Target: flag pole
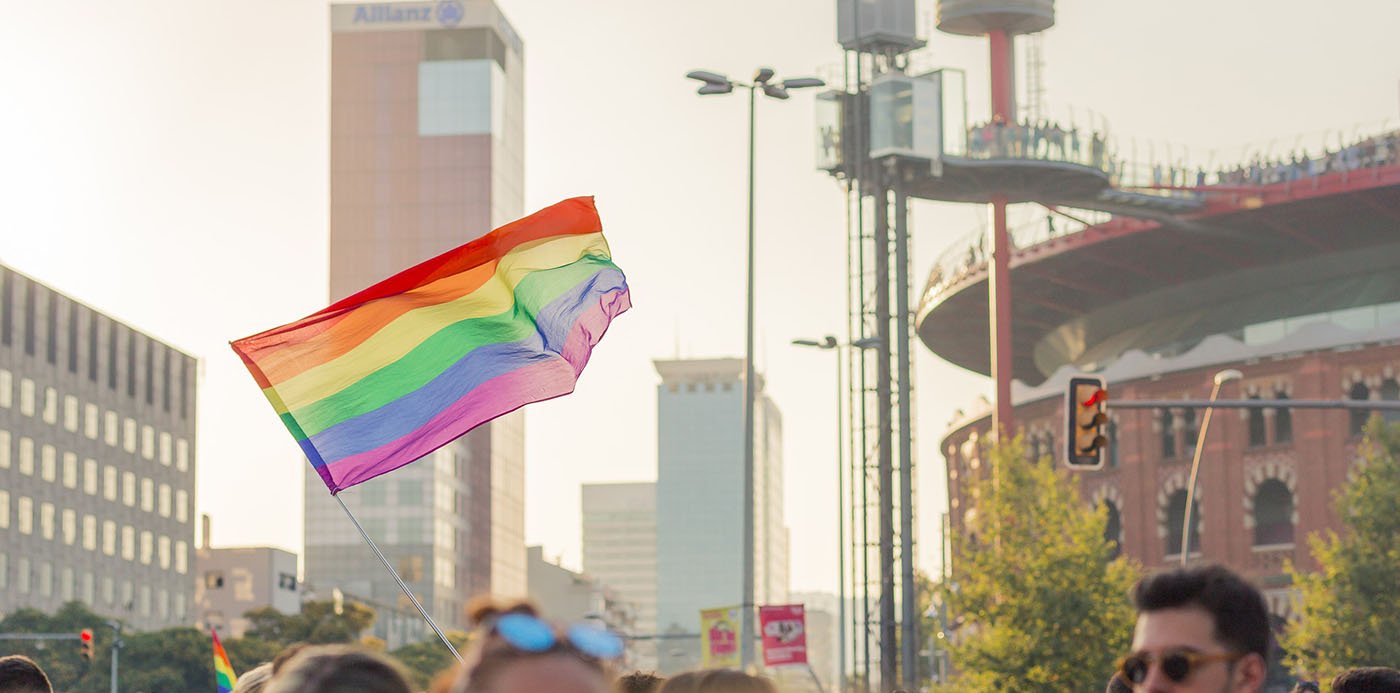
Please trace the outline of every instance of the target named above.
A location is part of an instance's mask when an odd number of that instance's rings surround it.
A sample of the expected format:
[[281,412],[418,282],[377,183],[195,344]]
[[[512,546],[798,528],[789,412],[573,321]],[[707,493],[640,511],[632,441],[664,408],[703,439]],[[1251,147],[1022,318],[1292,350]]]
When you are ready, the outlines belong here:
[[340,499],[338,494],[332,494],[355,526],[363,538],[419,612],[426,622],[435,632],[452,653],[458,662],[462,664],[463,658],[444,633],[420,603],[400,576],[370,537],[345,503]]

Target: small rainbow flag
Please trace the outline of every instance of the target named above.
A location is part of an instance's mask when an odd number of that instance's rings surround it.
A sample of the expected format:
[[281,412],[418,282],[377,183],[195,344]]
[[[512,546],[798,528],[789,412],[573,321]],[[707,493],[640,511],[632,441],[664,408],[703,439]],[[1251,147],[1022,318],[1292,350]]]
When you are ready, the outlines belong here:
[[625,276],[612,260],[592,198],[572,198],[502,227],[480,238],[402,272],[303,319],[231,343],[332,494],[412,462],[481,424],[527,404],[569,394],[611,320],[631,306]]
[[215,630],[211,629],[213,640],[214,668],[215,672],[217,693],[231,693],[237,682],[237,678],[226,653]]

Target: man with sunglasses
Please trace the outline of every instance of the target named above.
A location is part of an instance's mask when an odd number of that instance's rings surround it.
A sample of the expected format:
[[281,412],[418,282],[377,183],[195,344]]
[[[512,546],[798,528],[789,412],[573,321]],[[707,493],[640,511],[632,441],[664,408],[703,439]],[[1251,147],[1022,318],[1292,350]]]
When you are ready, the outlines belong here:
[[1143,579],[1134,587],[1133,598],[1138,614],[1131,653],[1122,660],[1119,675],[1138,693],[1259,693],[1266,679],[1270,635],[1269,620],[1263,597],[1252,585],[1223,567],[1213,566],[1160,573]]

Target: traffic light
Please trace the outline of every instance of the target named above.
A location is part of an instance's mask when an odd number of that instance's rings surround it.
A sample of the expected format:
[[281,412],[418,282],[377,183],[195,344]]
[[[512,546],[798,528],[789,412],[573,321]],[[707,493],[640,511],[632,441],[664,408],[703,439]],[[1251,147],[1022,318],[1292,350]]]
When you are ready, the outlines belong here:
[[1066,464],[1074,470],[1100,470],[1103,465],[1102,453],[1108,442],[1105,433],[1105,427],[1108,421],[1106,410],[1107,392],[1102,379],[1093,377],[1073,377],[1070,381],[1066,399],[1067,439]]
[[93,649],[93,633],[91,629],[82,629],[79,634],[80,644],[80,655],[86,662],[91,662],[94,656]]

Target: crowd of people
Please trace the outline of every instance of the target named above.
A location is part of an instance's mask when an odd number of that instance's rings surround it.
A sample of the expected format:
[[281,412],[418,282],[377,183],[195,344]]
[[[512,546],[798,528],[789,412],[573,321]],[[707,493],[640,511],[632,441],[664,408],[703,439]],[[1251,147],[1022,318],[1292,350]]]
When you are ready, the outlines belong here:
[[[1113,673],[1106,672],[1108,692],[1213,691],[1235,693],[1259,693],[1264,687],[1270,663],[1271,628],[1263,596],[1253,585],[1221,566],[1159,572],[1138,582],[1131,596],[1138,616],[1130,650]],[[732,670],[703,670],[684,673],[665,679],[648,672],[617,673],[612,664],[623,652],[621,639],[604,629],[587,626],[562,627],[548,622],[527,602],[502,605],[482,600],[470,609],[476,633],[462,664],[439,674],[427,693],[780,693],[771,679]],[[296,645],[239,678],[233,693],[414,693],[402,666],[380,653],[349,645],[312,646]],[[1329,693],[1400,693],[1400,669],[1369,667],[1348,671],[1332,679]],[[33,661],[21,656],[0,657],[0,693],[54,693],[45,674]],[[1317,682],[1302,681],[1294,693],[1322,693]]]
[[1045,120],[1034,122],[1007,122],[999,115],[987,123],[973,126],[968,141],[969,156],[973,158],[1031,158],[1077,162],[1107,170],[1110,165],[1106,144],[1101,132],[1082,133],[1077,127],[1064,128],[1057,122]]

